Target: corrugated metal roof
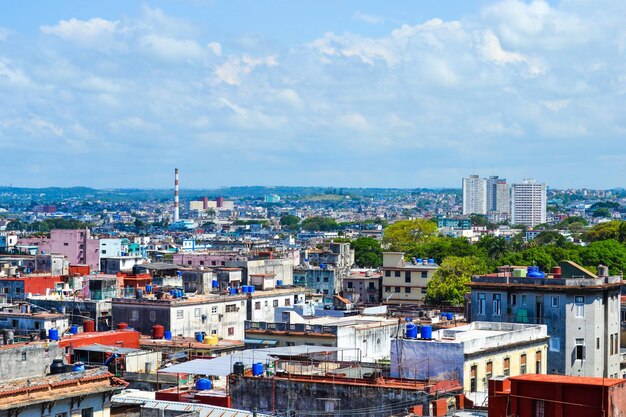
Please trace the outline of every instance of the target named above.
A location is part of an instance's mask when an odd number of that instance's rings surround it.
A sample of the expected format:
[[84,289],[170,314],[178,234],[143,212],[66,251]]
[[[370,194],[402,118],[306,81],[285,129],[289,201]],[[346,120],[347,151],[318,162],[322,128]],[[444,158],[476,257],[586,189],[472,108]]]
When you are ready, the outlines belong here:
[[[120,405],[124,404],[129,405],[140,405],[144,408],[151,409],[171,410],[185,412],[197,411],[200,417],[253,417],[252,413],[248,411],[234,409],[208,405],[166,401],[154,400],[126,395],[122,394],[113,396],[111,400],[112,404]],[[270,417],[270,415],[257,413],[257,417]]]
[[247,368],[252,367],[252,364],[257,362],[266,363],[274,360],[271,356],[287,356],[302,355],[326,352],[335,352],[354,349],[349,349],[334,347],[300,345],[298,346],[258,349],[250,349],[233,353],[212,359],[197,359],[168,367],[158,371],[165,373],[178,373],[213,376],[226,376],[232,373],[233,364],[237,362],[243,362]]

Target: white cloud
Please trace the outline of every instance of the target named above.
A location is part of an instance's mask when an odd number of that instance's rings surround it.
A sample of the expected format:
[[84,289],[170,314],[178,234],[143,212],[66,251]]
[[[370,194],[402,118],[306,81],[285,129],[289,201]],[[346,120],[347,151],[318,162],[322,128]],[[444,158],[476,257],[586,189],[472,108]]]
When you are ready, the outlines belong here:
[[229,56],[225,62],[216,66],[215,73],[218,80],[230,85],[236,85],[240,84],[242,75],[249,74],[258,66],[273,67],[279,66],[276,56],[254,57],[245,54],[241,56]]
[[40,27],[41,32],[50,35],[58,36],[58,37],[84,47],[93,47],[100,50],[106,50],[115,46],[114,41],[114,36],[118,29],[119,22],[106,20],[101,18],[93,18],[85,21],[73,18],[68,20],[61,20],[56,26],[50,26],[44,25]]
[[360,11],[358,11],[353,14],[352,18],[355,20],[361,21],[370,24],[379,24],[384,23],[385,19],[382,17],[375,15],[364,13]]
[[217,56],[221,56],[222,55],[222,51],[220,43],[216,42],[212,42],[208,44],[207,47],[213,54]]
[[193,40],[183,39],[178,39],[154,34],[150,34],[141,38],[139,43],[142,49],[162,59],[171,61],[186,60],[191,60],[200,58],[204,56],[205,52],[199,44]]
[[15,67],[10,60],[0,57],[0,85],[5,84],[12,87],[22,88],[31,86],[31,81],[29,77],[20,69]]

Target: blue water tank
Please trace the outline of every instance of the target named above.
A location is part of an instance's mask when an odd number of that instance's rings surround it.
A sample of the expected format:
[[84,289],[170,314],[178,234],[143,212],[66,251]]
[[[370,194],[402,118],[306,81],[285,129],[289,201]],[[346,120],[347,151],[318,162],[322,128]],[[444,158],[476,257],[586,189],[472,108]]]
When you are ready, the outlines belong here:
[[143,290],[141,288],[137,288],[136,291],[136,299],[142,299],[143,297]]
[[178,297],[181,298],[185,295],[185,294],[184,290],[180,289],[176,290],[178,291]]
[[545,274],[539,270],[539,267],[535,266],[529,266],[527,270],[527,277],[532,278],[544,278]]
[[219,288],[219,284],[218,280],[212,280],[212,288]]
[[57,329],[49,329],[48,334],[48,338],[51,340],[58,341],[59,339],[59,333]]
[[283,280],[277,280],[276,283],[277,286],[282,286],[283,284]]
[[418,327],[415,323],[411,322],[407,322],[406,325],[406,338],[415,339],[417,338],[418,331]]
[[423,325],[421,328],[421,338],[424,339],[432,339],[432,326],[427,325]]
[[151,294],[152,292],[152,286],[148,284],[147,286],[146,284],[145,290],[147,294]]
[[253,376],[259,376],[263,374],[263,370],[264,368],[262,363],[254,363],[252,367],[252,370]]
[[321,263],[320,266],[321,269],[325,269],[325,264],[323,263]]
[[422,264],[423,260],[422,258],[417,258],[417,262],[418,264]]
[[237,295],[237,289],[235,288],[230,288],[229,292],[231,296],[232,295]]
[[200,391],[213,389],[212,388],[212,381],[206,378],[201,378],[196,381],[196,390]]
[[202,332],[195,332],[195,339],[197,342],[202,343],[204,340],[204,333]]
[[169,292],[172,297],[176,298],[177,294],[176,290],[172,289],[171,288],[170,292]]
[[73,324],[70,328],[69,332],[74,335],[78,333],[78,326],[74,325]]
[[433,258],[429,258],[428,261],[429,264],[434,264],[435,262]]
[[244,285],[242,287],[241,285],[242,293],[249,293],[249,286],[245,285]]
[[446,316],[447,320],[453,320],[454,318],[454,313],[449,312],[445,314],[447,315]]
[[251,293],[255,292],[255,286],[249,286],[249,292]]
[[170,331],[165,331],[164,334],[164,339],[167,340],[172,340],[172,332]]
[[81,362],[77,362],[73,364],[73,371],[75,372],[84,371],[85,369],[85,367],[83,363]]

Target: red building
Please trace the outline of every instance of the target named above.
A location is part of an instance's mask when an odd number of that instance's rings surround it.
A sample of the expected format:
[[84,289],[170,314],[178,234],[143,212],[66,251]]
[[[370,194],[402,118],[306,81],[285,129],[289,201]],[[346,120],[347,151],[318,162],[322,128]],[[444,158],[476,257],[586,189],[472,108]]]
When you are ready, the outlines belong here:
[[495,378],[489,381],[489,417],[614,417],[623,416],[626,409],[626,380],[591,377],[581,377],[557,375],[528,374],[504,379],[500,378]]
[[66,361],[71,364],[71,356],[75,348],[96,344],[108,346],[112,346],[138,349],[140,346],[140,333],[135,331],[125,330],[116,330],[118,331],[94,332],[86,332],[65,336],[58,342],[59,348],[64,349],[63,351],[66,356]]

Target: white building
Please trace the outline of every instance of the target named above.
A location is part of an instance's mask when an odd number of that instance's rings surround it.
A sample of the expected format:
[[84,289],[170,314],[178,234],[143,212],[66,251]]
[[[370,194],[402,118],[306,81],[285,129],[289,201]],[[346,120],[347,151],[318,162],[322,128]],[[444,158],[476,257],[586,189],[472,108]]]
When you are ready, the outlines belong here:
[[526,179],[521,183],[511,185],[511,223],[524,225],[531,228],[538,224],[545,223],[546,219],[547,195],[546,196],[547,187],[545,183],[536,183],[534,179]]
[[486,181],[486,188],[487,214],[496,221],[506,220],[510,214],[510,191],[506,179],[500,178],[497,176],[490,176]]
[[477,175],[471,175],[467,178],[463,178],[462,182],[463,198],[463,215],[474,214],[487,214],[487,181]]

